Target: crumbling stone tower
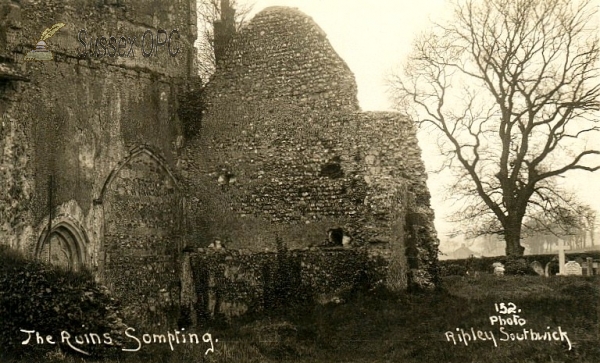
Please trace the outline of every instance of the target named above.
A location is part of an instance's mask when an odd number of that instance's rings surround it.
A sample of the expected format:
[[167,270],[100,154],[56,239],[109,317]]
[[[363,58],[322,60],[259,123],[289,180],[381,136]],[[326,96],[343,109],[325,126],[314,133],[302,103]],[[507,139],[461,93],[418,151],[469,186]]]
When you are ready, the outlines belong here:
[[438,241],[434,230],[425,173],[413,125],[401,113],[361,112],[358,105],[356,83],[352,72],[331,46],[325,34],[311,18],[294,8],[270,7],[260,12],[225,46],[214,76],[204,90],[205,111],[199,136],[187,145],[180,161],[190,200],[186,208],[188,240],[204,247],[217,237],[233,248],[272,249],[277,234],[292,248],[320,244],[325,240],[327,229],[341,228],[354,238],[354,243],[385,251],[391,258],[390,281],[396,288],[406,288],[410,281],[429,287],[434,280]]

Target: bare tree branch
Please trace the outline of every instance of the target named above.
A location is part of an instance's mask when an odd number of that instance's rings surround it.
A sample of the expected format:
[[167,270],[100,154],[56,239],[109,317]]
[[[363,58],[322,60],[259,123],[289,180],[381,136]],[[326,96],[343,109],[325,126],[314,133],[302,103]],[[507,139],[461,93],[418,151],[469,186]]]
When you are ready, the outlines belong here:
[[[197,5],[198,27],[199,31],[197,44],[198,52],[198,68],[200,76],[205,83],[209,80],[215,70],[214,37],[214,22],[221,19],[221,0],[198,0]],[[255,4],[244,0],[229,0],[230,6],[235,9],[234,22],[236,32],[240,31],[246,23],[254,5]]]
[[[573,170],[597,171],[600,167],[600,150],[587,149],[581,140],[583,136],[596,135],[600,130],[600,81],[598,28],[594,21],[595,9],[588,0],[573,2],[566,0],[466,0],[455,3],[454,20],[446,24],[435,24],[431,31],[418,38],[402,74],[393,74],[389,83],[397,107],[405,112],[409,111],[420,127],[433,127],[445,140],[437,143],[446,161],[443,165],[452,169],[458,181],[451,186],[452,198],[462,203],[462,213],[454,219],[468,221],[472,227],[474,220],[480,220],[478,232],[503,233],[507,245],[506,254],[520,255],[524,252],[520,242],[523,223],[530,218],[539,219],[536,228],[550,228],[550,224],[568,220],[581,207],[557,194],[553,179]],[[539,216],[543,213],[554,213],[555,218],[542,220]]]

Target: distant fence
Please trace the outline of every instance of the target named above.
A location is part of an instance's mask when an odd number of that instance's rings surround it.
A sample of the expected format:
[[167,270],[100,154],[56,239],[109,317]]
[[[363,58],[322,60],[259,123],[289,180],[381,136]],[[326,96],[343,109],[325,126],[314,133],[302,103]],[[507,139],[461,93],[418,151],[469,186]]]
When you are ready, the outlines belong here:
[[384,254],[357,248],[316,248],[318,249],[292,250],[281,249],[276,252],[253,252],[242,250],[224,250],[204,249],[190,253],[184,260],[184,290],[188,296],[183,300],[190,308],[191,317],[194,323],[221,316],[233,316],[251,312],[275,311],[309,303],[334,301],[342,296],[369,290],[383,283],[387,273],[388,260]]
[[[468,272],[493,273],[492,263],[496,262],[500,262],[506,265],[508,260],[506,256],[497,256],[495,257],[485,257],[450,260],[445,260],[439,261],[440,273],[442,276],[457,275],[464,275]],[[582,267],[584,276],[588,274],[588,258],[592,259],[591,275],[596,275],[600,274],[600,251],[585,252],[569,253],[565,251],[566,261],[578,261]],[[518,258],[523,260],[528,265],[535,261],[539,262],[542,266],[546,266],[549,262],[558,262],[557,258],[558,254],[542,254],[540,255],[526,255]],[[551,272],[554,273],[558,272],[558,263]],[[534,273],[532,268],[530,273]]]

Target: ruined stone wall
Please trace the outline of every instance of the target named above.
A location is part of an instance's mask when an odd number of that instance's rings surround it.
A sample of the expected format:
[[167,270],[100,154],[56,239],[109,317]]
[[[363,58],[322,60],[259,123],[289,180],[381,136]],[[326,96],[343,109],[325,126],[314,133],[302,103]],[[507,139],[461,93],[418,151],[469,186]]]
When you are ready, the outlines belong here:
[[212,79],[206,91],[209,102],[230,95],[242,96],[241,101],[252,103],[257,101],[272,100],[279,100],[314,109],[358,111],[357,88],[354,76],[346,64],[337,54],[328,41],[324,32],[311,18],[294,8],[280,7],[269,7],[258,13],[246,27],[234,37],[228,46],[222,62],[217,65],[216,75]]
[[275,252],[253,252],[248,250],[200,249],[186,255],[184,259],[184,269],[186,273],[182,281],[184,292],[184,306],[189,307],[195,324],[202,325],[203,320],[221,313],[229,317],[250,312],[272,311],[285,306],[294,308],[296,304],[317,303],[324,304],[333,301],[339,301],[359,291],[365,292],[379,288],[384,283],[389,257],[381,250],[337,247],[323,248],[315,248],[294,250],[279,250]]
[[[392,269],[400,285],[405,285],[409,270],[429,271],[437,253],[437,244],[426,182],[426,173],[421,158],[414,127],[406,117],[396,113],[358,112],[354,78],[310,18],[295,10],[284,8],[269,8],[257,15],[229,46],[226,59],[205,90],[206,111],[203,116],[200,137],[189,142],[181,158],[181,168],[191,195],[187,210],[189,239],[205,246],[217,237],[233,248],[274,249],[277,234],[293,249],[327,242],[327,229],[341,227],[351,235],[357,244],[386,245],[395,257]],[[422,281],[430,281],[431,273],[424,271]],[[287,72],[296,68],[303,71]]]
[[[330,219],[332,228],[339,222],[364,240],[388,242],[389,234],[378,231],[375,225],[388,227],[393,220],[388,214],[392,210],[401,211],[405,202],[400,199],[405,189],[426,193],[425,174],[422,165],[414,169],[415,161],[420,159],[412,124],[396,113],[322,113],[290,107],[283,104],[255,109],[252,105],[241,105],[226,101],[219,110],[213,108],[207,116],[222,120],[232,120],[234,126],[228,131],[225,125],[214,129],[204,128],[202,136],[206,138],[206,144],[199,143],[189,150],[202,150],[202,157],[189,157],[190,162],[184,169],[193,174],[190,181],[203,186],[212,195],[221,195],[234,201],[233,211],[241,217],[260,217],[270,222],[307,225]],[[423,200],[429,198],[426,194],[418,196]],[[222,177],[228,175],[230,179],[225,183]]]
[[[177,117],[177,95],[185,80],[194,72],[195,6],[192,2],[101,1],[71,0],[67,1],[13,2],[3,3],[0,13],[5,20],[0,21],[0,55],[3,63],[18,70],[29,82],[5,80],[1,82],[0,109],[3,119],[0,140],[2,180],[10,186],[8,195],[3,191],[0,200],[0,240],[35,255],[45,234],[48,221],[48,178],[53,175],[53,226],[66,225],[73,235],[77,234],[85,257],[82,263],[107,278],[121,275],[124,270],[134,271],[151,266],[145,273],[151,283],[145,285],[148,295],[156,295],[166,284],[157,279],[161,275],[175,276],[176,261],[170,259],[180,243],[178,237],[180,214],[172,212],[167,219],[156,216],[167,211],[180,209],[180,203],[174,171],[182,131]],[[25,54],[34,49],[42,31],[59,22],[67,24],[46,42],[55,59],[43,62],[24,62]],[[108,44],[110,37],[136,39],[131,53],[129,44],[114,52]],[[156,268],[144,259],[148,253],[162,256],[169,261]],[[106,263],[106,250],[119,249],[118,257],[127,256],[128,260]],[[157,34],[163,42],[174,29],[171,46],[171,55],[167,46],[156,47]],[[78,38],[81,29],[85,29],[85,49]],[[103,36],[107,38],[97,48],[95,40]],[[146,58],[151,49],[150,34],[154,43],[152,54]],[[155,241],[161,245],[154,253]],[[116,220],[123,228],[115,229]],[[110,283],[120,284],[115,278]]]

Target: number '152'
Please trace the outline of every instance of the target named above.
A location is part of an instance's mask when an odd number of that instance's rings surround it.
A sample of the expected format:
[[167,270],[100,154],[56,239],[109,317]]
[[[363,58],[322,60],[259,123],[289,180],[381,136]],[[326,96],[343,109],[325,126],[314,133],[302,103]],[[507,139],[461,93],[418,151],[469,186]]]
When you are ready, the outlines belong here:
[[521,309],[517,309],[517,307],[514,303],[508,302],[510,303],[495,303],[494,306],[497,313],[502,314],[515,314],[521,311],[519,310]]

